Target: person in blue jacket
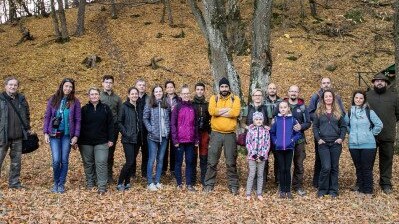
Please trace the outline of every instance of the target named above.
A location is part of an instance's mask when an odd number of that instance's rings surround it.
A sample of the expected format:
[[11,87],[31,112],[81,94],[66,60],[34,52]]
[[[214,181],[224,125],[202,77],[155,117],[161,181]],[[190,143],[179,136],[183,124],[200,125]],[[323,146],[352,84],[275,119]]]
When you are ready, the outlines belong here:
[[373,110],[372,111],[368,104],[365,92],[358,90],[353,93],[352,101],[352,105],[345,117],[345,120],[348,125],[349,137],[349,150],[356,169],[356,184],[359,193],[365,194],[366,196],[371,197],[373,192],[373,168],[376,155],[376,141],[374,136],[378,135],[381,131],[383,127],[383,123]]

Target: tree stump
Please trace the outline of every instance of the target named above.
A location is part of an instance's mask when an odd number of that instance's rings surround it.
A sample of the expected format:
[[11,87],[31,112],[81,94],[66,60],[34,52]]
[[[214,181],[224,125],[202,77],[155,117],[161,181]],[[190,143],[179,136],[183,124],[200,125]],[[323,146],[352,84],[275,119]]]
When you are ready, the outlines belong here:
[[87,57],[82,61],[82,65],[83,64],[88,68],[95,68],[98,62],[101,62],[101,58],[99,56],[95,55],[91,55]]

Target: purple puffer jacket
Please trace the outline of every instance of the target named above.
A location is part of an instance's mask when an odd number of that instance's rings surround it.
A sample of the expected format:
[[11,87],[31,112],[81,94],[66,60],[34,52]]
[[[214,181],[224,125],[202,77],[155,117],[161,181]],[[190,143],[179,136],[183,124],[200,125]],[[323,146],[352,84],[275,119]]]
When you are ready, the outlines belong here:
[[[71,139],[73,136],[79,137],[80,133],[81,123],[81,106],[80,102],[76,97],[74,101],[74,103],[70,106],[69,121],[69,125]],[[57,109],[59,109],[52,106],[51,103],[52,98],[51,97],[47,103],[47,106],[44,118],[43,133],[46,134],[50,134],[52,131],[52,126],[51,121],[53,117],[55,117]]]
[[172,140],[174,144],[187,143],[191,143],[198,144],[199,140],[197,120],[197,114],[194,105],[190,102],[186,101],[182,101],[178,103],[172,112],[171,127]]

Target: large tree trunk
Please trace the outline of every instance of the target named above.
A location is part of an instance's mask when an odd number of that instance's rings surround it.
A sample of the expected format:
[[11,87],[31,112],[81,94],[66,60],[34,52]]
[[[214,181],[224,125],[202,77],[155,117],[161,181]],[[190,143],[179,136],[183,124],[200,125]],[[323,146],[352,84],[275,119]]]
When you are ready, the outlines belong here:
[[44,17],[48,17],[49,15],[50,14],[46,12],[45,3],[44,5],[44,0],[39,0],[38,3],[38,9],[40,13],[40,15],[42,15]]
[[17,15],[15,2],[12,0],[8,0],[9,7],[7,8],[9,8],[8,12],[9,16],[9,22],[15,22],[13,21],[17,20]]
[[56,10],[55,9],[55,4],[54,0],[50,0],[51,16],[53,21],[54,33],[55,35],[57,40],[61,39],[61,33],[59,28],[59,24]]
[[[398,94],[399,92],[399,83],[398,79],[399,69],[399,1],[396,0],[394,3],[395,16],[394,17],[394,35],[395,55],[395,81],[393,85],[395,86],[396,94]],[[399,134],[398,136],[399,130],[399,123],[397,123],[396,128],[397,133],[396,136],[396,153],[398,153],[399,151]]]
[[173,26],[174,24],[172,13],[171,7],[170,0],[162,0],[163,6],[163,11],[160,23],[165,23],[165,19],[166,13],[168,16],[168,24],[169,26]]
[[29,10],[24,1],[22,0],[17,0],[17,2],[21,7],[22,5],[22,7],[24,10],[26,14],[27,17],[32,16],[32,15]]
[[253,31],[252,44],[251,69],[250,74],[250,81],[249,92],[251,93],[253,89],[258,88],[262,89],[262,92],[265,93],[270,79],[272,68],[272,62],[270,46],[271,19],[272,9],[272,0],[255,0],[254,3]]
[[112,19],[116,19],[118,18],[117,13],[116,4],[115,0],[111,0],[111,17]]
[[61,40],[62,42],[66,42],[69,41],[69,36],[67,28],[67,23],[65,13],[65,11],[63,7],[63,1],[61,0],[57,0],[58,6],[58,13],[59,19],[61,26]]
[[238,55],[245,55],[248,46],[248,42],[245,36],[245,25],[242,20],[240,13],[240,9],[238,4],[238,0],[228,0],[227,3],[227,35],[229,43],[228,47],[230,51],[237,54]]
[[67,9],[69,8],[69,0],[64,0],[64,8]]
[[316,0],[309,0],[310,10],[311,10],[311,14],[313,17],[317,17],[317,9],[316,11],[317,7],[316,4]]
[[82,36],[84,34],[85,30],[84,24],[85,18],[85,10],[86,0],[80,0],[78,11],[77,18],[77,26],[75,35],[78,36]]

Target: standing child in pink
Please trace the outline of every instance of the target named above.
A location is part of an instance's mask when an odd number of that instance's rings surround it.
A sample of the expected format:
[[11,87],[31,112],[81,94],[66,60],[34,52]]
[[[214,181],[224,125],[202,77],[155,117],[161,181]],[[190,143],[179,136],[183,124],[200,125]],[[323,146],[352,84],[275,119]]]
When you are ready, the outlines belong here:
[[248,152],[248,158],[249,172],[247,182],[246,190],[246,194],[247,200],[250,200],[252,191],[255,174],[257,171],[257,198],[262,201],[263,200],[262,193],[263,182],[263,178],[265,163],[268,158],[268,152],[270,148],[270,137],[268,128],[263,126],[263,122],[264,118],[262,112],[255,112],[253,115],[253,123],[248,128],[248,132],[246,138],[246,145]]

